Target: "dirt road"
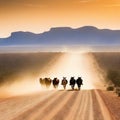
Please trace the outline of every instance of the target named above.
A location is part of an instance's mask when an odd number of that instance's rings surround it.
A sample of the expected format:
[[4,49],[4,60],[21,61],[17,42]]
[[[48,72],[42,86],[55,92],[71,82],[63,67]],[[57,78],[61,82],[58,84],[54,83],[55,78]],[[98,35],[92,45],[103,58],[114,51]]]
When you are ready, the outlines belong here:
[[109,109],[108,111],[107,107],[100,96],[98,91],[96,90],[91,90],[71,91],[67,90],[65,91],[61,90],[58,91],[46,91],[39,93],[28,95],[21,96],[4,99],[0,99],[0,120],[113,120],[113,118],[110,114]]

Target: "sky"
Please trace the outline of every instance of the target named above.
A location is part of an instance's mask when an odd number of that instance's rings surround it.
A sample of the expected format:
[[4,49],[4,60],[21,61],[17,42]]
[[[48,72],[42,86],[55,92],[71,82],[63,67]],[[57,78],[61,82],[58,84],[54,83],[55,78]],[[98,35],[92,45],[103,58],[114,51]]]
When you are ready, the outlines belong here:
[[101,29],[107,28],[110,29],[120,29],[120,0],[0,0],[0,38],[6,37],[10,36],[11,32],[18,31],[28,31],[36,33],[41,33],[48,30],[53,27],[68,27],[77,28],[90,25],[91,26],[95,26]]

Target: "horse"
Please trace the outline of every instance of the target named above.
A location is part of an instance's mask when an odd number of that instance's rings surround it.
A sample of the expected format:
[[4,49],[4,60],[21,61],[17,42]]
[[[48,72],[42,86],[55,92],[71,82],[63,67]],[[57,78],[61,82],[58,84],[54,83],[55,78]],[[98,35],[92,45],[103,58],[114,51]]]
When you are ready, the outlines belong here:
[[52,82],[50,78],[41,78],[39,79],[41,86],[43,86],[49,88],[51,84],[51,82]]
[[81,77],[78,77],[78,79],[76,81],[78,88],[79,91],[81,87],[82,84],[83,86],[83,81]]
[[45,82],[44,79],[40,78],[39,81],[41,85],[41,86],[45,86]]
[[53,80],[53,84],[54,88],[57,88],[59,83],[59,79],[58,78],[54,78]]
[[66,89],[66,86],[68,82],[66,78],[67,77],[63,77],[61,84],[62,86],[63,84],[63,88]]
[[49,78],[44,78],[46,87],[49,88],[51,84],[51,79]]
[[70,83],[72,90],[74,90],[75,82],[75,80],[73,76],[72,78],[71,76]]

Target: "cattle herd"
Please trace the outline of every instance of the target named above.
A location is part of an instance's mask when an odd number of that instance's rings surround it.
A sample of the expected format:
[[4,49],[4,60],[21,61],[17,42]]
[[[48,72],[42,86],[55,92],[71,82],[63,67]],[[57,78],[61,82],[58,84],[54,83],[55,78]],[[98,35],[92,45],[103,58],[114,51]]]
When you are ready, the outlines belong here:
[[[58,86],[60,82],[60,81],[57,77],[52,80],[51,78],[41,78],[39,79],[41,86],[48,88],[51,86],[51,83],[55,89],[59,87]],[[74,76],[73,78],[72,76],[69,81],[69,84],[71,87],[73,91],[76,83],[78,87],[78,91],[79,89],[80,91],[81,85],[83,85],[83,81],[81,77],[79,77],[75,80]],[[62,85],[65,90],[66,88],[67,83],[68,85],[68,79],[67,81],[66,77],[62,77],[64,78],[61,80],[61,85]]]

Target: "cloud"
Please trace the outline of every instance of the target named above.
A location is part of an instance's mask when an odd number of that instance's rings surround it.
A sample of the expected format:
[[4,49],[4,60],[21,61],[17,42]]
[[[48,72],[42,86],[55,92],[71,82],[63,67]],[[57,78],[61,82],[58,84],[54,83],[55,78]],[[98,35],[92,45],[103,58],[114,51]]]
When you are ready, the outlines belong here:
[[16,10],[17,9],[22,9],[23,7],[26,8],[24,7],[29,8],[42,8],[46,7],[47,3],[46,1],[48,0],[44,1],[40,0],[0,0],[0,9],[10,10],[11,8]]
[[43,8],[47,6],[43,4],[35,4],[27,3],[25,4],[24,5],[24,6],[34,8]]
[[97,0],[81,0],[78,2],[86,2],[84,3],[88,2],[92,2]]
[[108,5],[104,5],[104,7],[120,7],[120,4],[106,4]]
[[89,0],[80,0],[80,2],[89,2]]

